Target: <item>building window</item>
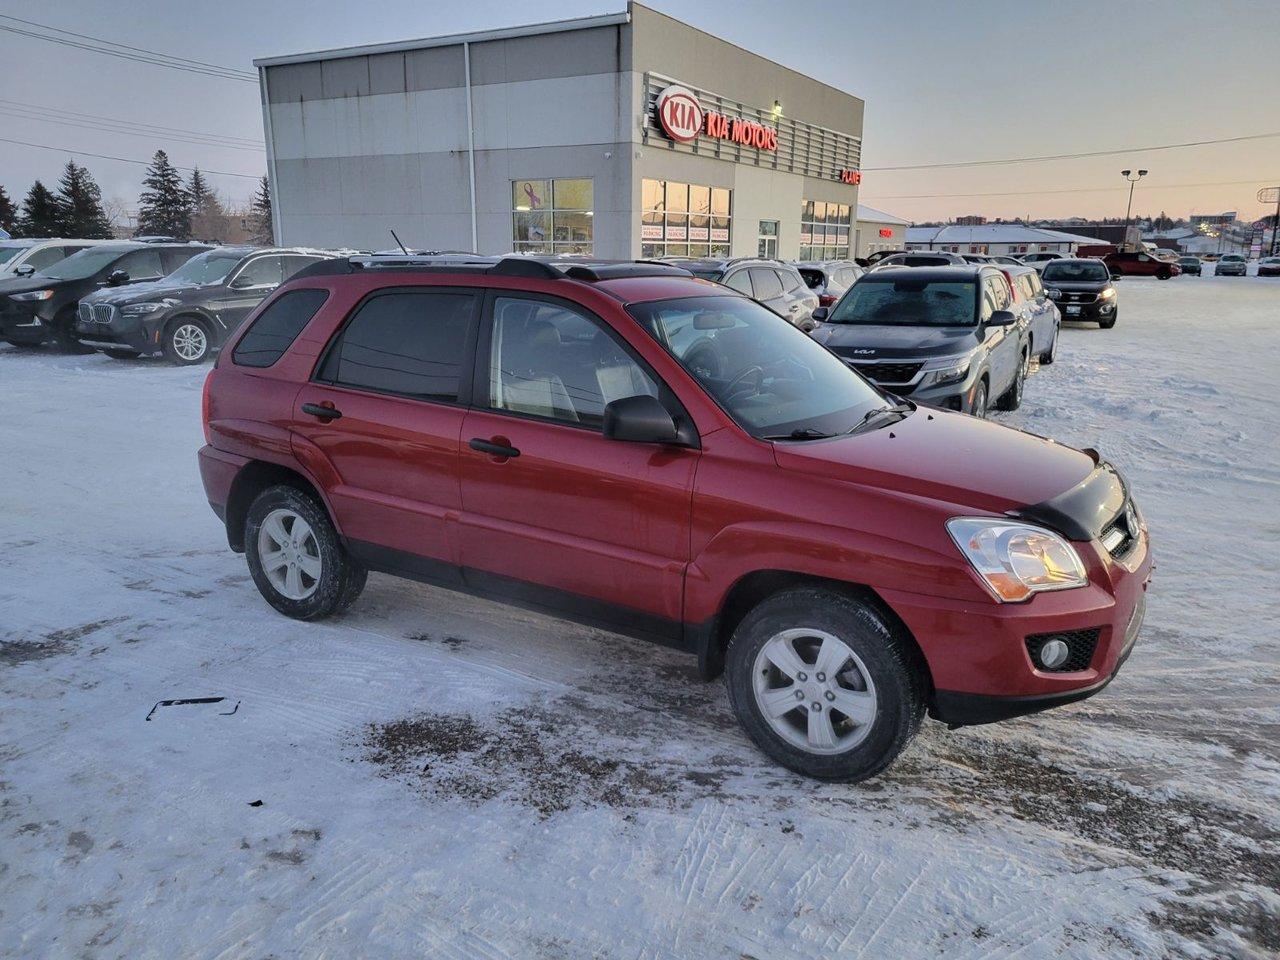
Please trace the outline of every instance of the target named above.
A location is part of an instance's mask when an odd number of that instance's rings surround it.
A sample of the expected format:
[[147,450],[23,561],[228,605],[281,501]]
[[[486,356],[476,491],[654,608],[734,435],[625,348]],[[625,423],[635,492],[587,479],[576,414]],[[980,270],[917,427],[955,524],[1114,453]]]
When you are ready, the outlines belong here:
[[807,200],[802,202],[800,248],[800,260],[821,260],[848,259],[850,251],[849,244],[851,221],[851,205]]
[[557,254],[593,254],[593,180],[588,178],[565,179],[513,180],[513,248],[514,252]]
[[778,253],[778,244],[779,222],[775,220],[760,220],[759,224],[758,237],[758,256],[764,258],[776,258]]
[[644,179],[642,186],[641,257],[648,258],[675,256],[708,257],[729,257],[730,246],[731,190],[724,188],[668,181]]

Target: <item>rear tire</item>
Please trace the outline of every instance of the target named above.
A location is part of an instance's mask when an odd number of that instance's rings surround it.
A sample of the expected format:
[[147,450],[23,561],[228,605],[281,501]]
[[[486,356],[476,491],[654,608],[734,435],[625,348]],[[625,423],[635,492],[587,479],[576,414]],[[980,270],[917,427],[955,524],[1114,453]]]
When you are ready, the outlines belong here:
[[1055,325],[1049,348],[1040,355],[1039,361],[1042,366],[1050,365],[1055,362],[1058,345],[1058,341],[1060,334],[1060,325]]
[[997,409],[1004,411],[1014,411],[1020,407],[1023,397],[1026,379],[1029,371],[1030,357],[1029,350],[1023,350],[1019,364],[1019,368],[1013,383],[1008,389],[996,402]]
[[838,591],[816,587],[797,587],[774,594],[754,607],[736,628],[726,653],[726,685],[735,714],[754,743],[774,761],[799,774],[825,780],[855,782],[875,776],[891,764],[917,733],[925,711],[926,683],[907,640],[897,635],[873,606]]
[[367,570],[346,552],[323,506],[312,496],[291,485],[277,485],[264,490],[252,502],[246,516],[244,533],[245,555],[253,579],[264,599],[279,612],[299,620],[317,620],[347,609],[358,598],[367,581]]

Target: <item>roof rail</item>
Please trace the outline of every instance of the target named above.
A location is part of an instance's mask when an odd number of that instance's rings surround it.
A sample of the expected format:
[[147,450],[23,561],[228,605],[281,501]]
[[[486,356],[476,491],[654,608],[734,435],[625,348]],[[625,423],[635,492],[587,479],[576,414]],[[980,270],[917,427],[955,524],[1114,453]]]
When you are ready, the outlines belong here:
[[690,271],[674,265],[648,262],[620,262],[589,265],[575,264],[567,267],[564,273],[567,278],[588,282],[598,282],[603,280],[661,276],[678,277],[693,277]]

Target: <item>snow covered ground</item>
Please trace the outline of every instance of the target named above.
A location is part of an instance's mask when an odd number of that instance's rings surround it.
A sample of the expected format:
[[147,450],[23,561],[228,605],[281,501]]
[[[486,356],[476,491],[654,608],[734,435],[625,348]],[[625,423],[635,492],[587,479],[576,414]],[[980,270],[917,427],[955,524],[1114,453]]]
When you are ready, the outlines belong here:
[[[1280,417],[1275,402],[1280,346],[1280,280],[1124,280],[1116,329],[1066,328],[1058,364],[1038,372],[1011,424],[1102,450],[1127,472],[1151,524],[1158,564],[1144,637],[1119,679],[1097,699],[1037,717],[950,733],[932,723],[887,776],[857,787],[810,783],[768,764],[737,729],[721,685],[698,683],[685,657],[627,639],[376,575],[349,615],[320,625],[293,623],[266,607],[204,500],[195,465],[202,370],[0,349],[0,957],[56,957],[807,958],[1268,957],[1280,952]],[[163,698],[227,696],[220,704],[148,709]]]

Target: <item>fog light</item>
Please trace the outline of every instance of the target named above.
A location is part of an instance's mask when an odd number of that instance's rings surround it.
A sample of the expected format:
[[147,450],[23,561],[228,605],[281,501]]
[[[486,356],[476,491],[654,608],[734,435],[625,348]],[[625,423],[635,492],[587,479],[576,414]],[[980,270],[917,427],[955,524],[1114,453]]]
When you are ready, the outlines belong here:
[[1071,651],[1067,643],[1058,639],[1053,639],[1043,644],[1038,655],[1042,665],[1047,669],[1053,670],[1065,663]]

